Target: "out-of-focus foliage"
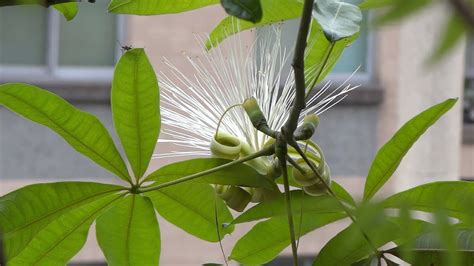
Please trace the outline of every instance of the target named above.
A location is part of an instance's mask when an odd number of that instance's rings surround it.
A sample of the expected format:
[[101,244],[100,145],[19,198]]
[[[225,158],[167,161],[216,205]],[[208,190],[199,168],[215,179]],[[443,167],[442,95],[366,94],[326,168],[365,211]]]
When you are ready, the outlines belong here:
[[249,21],[255,23],[259,22],[261,20],[263,12],[261,7],[260,0],[221,0],[221,4],[227,13],[238,18]]
[[[440,39],[429,61],[432,63],[436,63],[451,51],[462,40],[466,33],[474,31],[474,0],[445,0],[445,4],[447,11],[451,14],[449,19],[446,23],[442,30]],[[414,0],[410,1],[398,0],[364,0],[359,6],[364,9],[384,8],[375,21],[379,25],[400,21],[423,10],[443,1],[433,0]]]

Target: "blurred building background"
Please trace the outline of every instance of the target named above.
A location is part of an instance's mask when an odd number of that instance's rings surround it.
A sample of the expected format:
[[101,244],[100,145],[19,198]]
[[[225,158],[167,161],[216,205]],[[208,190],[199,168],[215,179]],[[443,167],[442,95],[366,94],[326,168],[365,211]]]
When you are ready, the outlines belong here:
[[[438,5],[397,24],[372,29],[368,20],[376,14],[367,14],[360,39],[348,48],[328,79],[340,82],[361,65],[352,82],[363,85],[340,104],[323,115],[315,138],[325,151],[335,178],[356,196],[361,194],[370,163],[376,152],[404,122],[428,107],[450,97],[459,97],[461,102],[426,133],[407,155],[396,174],[385,188],[385,192],[398,191],[421,183],[439,180],[474,179],[474,41],[465,40],[437,65],[431,66],[426,63],[440,37],[440,28],[447,17],[446,6]],[[69,23],[55,11],[36,7],[9,7],[0,9],[0,82],[27,82],[50,90],[66,98],[74,105],[99,117],[114,136],[109,101],[110,84],[114,65],[121,54],[121,44],[145,48],[155,68],[159,69],[162,64],[161,59],[164,55],[185,73],[190,73],[191,69],[182,55],[183,51],[192,56],[202,54],[201,47],[197,45],[193,33],[208,33],[225,15],[218,5],[182,14],[146,17],[106,14],[107,1],[98,1],[94,4],[81,3],[78,16]],[[24,120],[0,107],[0,195],[30,183],[66,180],[89,180],[111,182],[111,175],[74,151],[59,137],[48,129]],[[220,259],[218,245],[204,242],[187,235],[164,221],[160,221],[162,232],[162,265],[195,265]],[[333,229],[321,234],[320,230],[303,238],[300,248],[302,253],[314,254],[330,237]],[[92,233],[85,248],[74,258],[75,263],[94,263],[104,261]],[[284,24],[284,41],[290,46],[296,33],[297,20]],[[223,243],[229,253],[233,243],[249,226],[241,228]],[[153,161],[150,170],[154,170],[167,161]],[[258,31],[246,33],[246,38],[252,39]]]

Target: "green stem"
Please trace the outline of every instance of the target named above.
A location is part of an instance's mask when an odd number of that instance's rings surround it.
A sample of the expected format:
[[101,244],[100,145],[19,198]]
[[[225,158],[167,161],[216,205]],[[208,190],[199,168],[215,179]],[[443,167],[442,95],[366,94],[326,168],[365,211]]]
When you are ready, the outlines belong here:
[[268,156],[274,154],[274,147],[273,145],[259,151],[255,153],[240,159],[232,161],[226,164],[197,173],[187,176],[171,181],[163,183],[153,187],[144,188],[142,189],[138,189],[138,193],[143,193],[152,191],[156,190],[181,183],[192,180],[196,178],[204,176],[227,168],[234,165],[249,161],[262,156]]
[[367,235],[362,228],[358,223],[355,217],[349,209],[337,196],[326,181],[322,178],[319,175],[317,170],[307,157],[305,153],[300,148],[297,143],[290,143],[291,146],[297,150],[297,151],[311,169],[324,185],[327,190],[332,197],[334,197],[344,211],[352,221],[352,222],[358,226],[363,236],[368,243],[370,245],[377,257],[381,256],[380,250],[379,252],[377,248]]
[[298,257],[297,252],[298,246],[297,248],[294,226],[293,215],[291,203],[291,199],[289,185],[287,170],[287,164],[285,158],[287,153],[286,148],[286,143],[284,140],[280,140],[278,146],[282,149],[277,149],[277,155],[279,159],[284,182],[285,203],[286,203],[288,223],[289,227],[291,243],[293,259],[293,265],[298,266]]
[[314,79],[309,88],[309,90],[306,94],[305,98],[308,98],[310,94],[316,85],[324,70],[332,52],[335,45],[335,42],[331,42],[329,47],[327,49],[326,47],[325,55],[322,66],[319,69],[317,74]]

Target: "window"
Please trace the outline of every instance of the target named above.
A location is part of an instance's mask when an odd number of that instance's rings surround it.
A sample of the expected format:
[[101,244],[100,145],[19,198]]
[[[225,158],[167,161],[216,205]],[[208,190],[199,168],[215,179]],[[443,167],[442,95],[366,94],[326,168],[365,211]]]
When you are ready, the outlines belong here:
[[120,42],[123,38],[121,29],[123,22],[119,16],[111,14],[106,14],[107,1],[98,1],[94,4],[83,2],[79,4],[79,13],[73,21],[66,21],[59,12],[51,8],[47,9],[36,6],[6,7],[0,9],[0,81],[46,82],[67,81],[71,82],[88,81],[110,81],[113,71],[113,66],[120,53]]
[[471,36],[468,40],[466,50],[466,78],[464,98],[464,122],[467,123],[474,124],[474,36]]
[[[372,33],[368,31],[368,26],[370,18],[370,14],[364,11],[361,25],[360,37],[347,48],[346,48],[329,75],[329,78],[334,81],[343,81],[354,71],[360,66],[359,69],[352,80],[355,83],[368,84],[371,80],[372,57],[370,51],[372,51]],[[283,41],[288,48],[293,47],[299,25],[299,20],[292,20],[284,23],[282,35],[284,39]],[[346,1],[356,3],[361,1]]]

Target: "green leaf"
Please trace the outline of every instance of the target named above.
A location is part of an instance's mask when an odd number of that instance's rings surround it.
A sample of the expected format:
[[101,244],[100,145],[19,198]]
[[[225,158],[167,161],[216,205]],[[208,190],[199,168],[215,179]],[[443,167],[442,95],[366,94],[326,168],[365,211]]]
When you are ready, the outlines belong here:
[[0,199],[0,226],[3,236],[6,257],[11,259],[18,255],[39,232],[51,222],[63,214],[90,202],[117,192],[122,188],[118,186],[86,182],[63,182],[61,183],[38,184],[27,186],[3,196]]
[[[294,215],[299,215],[302,211],[305,215],[312,216],[317,216],[323,214],[339,213],[343,212],[338,202],[332,196],[326,195],[314,197],[308,195],[301,190],[294,190],[290,192],[293,211]],[[284,193],[281,196],[274,200],[260,203],[254,206],[240,215],[231,223],[235,224],[258,220],[273,217],[287,217]]]
[[448,182],[436,182],[422,185],[397,193],[382,201],[382,206],[389,208],[407,208],[429,212],[435,212],[439,210],[444,210],[451,216],[456,217],[469,224],[474,224],[474,183],[461,181],[452,181]]
[[8,262],[9,266],[22,265],[65,265],[83,246],[87,238],[89,227],[97,216],[118,200],[124,195],[112,195],[108,194],[96,200],[76,208],[62,215],[43,228],[28,244],[18,255]]
[[176,13],[192,10],[219,3],[219,0],[190,0],[168,1],[146,0],[112,0],[108,8],[108,12],[123,14],[146,15],[154,15]]
[[345,190],[345,188],[341,186],[341,185],[334,181],[332,181],[331,184],[331,188],[338,198],[344,202],[354,207],[356,206],[356,203],[354,199],[349,192]]
[[300,17],[303,5],[301,1],[297,0],[260,0],[263,11],[262,19],[258,23],[254,23],[239,19],[229,16],[222,20],[213,30],[209,35],[209,39],[206,43],[206,48],[209,49],[216,46],[226,38],[236,33],[259,26],[267,25],[273,23]]
[[149,199],[133,193],[125,198],[98,218],[96,224],[96,233],[98,242],[106,257],[108,265],[158,265],[160,253],[160,233],[158,224],[153,206]]
[[[275,217],[265,221],[257,223],[251,230],[238,240],[231,253],[230,258],[244,264],[262,264],[268,262],[274,258],[285,248],[291,244],[287,216],[283,217]],[[325,225],[346,217],[340,213],[328,213],[330,214],[303,215],[300,227],[300,215],[294,216],[295,232],[303,235]]]
[[[171,223],[177,226],[190,234],[207,241],[216,242],[219,240],[217,233],[215,211],[217,206],[218,225],[231,222],[233,218],[231,214],[223,201],[217,197],[212,187],[206,184],[188,183],[181,184],[152,191],[144,194],[150,198],[155,208],[161,216]],[[233,232],[233,226],[223,228],[219,225],[219,233],[222,239],[224,235]]]
[[378,18],[376,22],[379,24],[384,24],[397,21],[407,17],[413,14],[434,3],[434,1],[430,0],[413,0],[409,1],[399,0],[393,0],[390,4],[392,5],[388,9],[383,15]]
[[[264,187],[272,190],[274,189],[274,185],[271,180],[260,174],[251,167],[244,164],[237,164],[195,179],[188,182],[199,183],[204,183],[228,185],[235,185],[249,187]],[[150,174],[146,179],[148,181],[156,181],[155,185],[178,179],[189,175],[197,173],[223,165],[232,161],[229,160],[214,158],[199,158],[179,162],[167,165]]]
[[369,171],[365,185],[364,194],[364,200],[368,200],[373,197],[376,192],[387,182],[399,165],[401,161],[410,148],[427,129],[432,125],[456,103],[457,99],[449,99],[445,101],[429,108],[416,116],[403,125],[395,134],[377,153]]
[[59,4],[73,2],[77,2],[77,0],[2,0],[0,3],[0,7],[5,6],[24,5],[40,5],[46,7]]
[[[387,252],[398,255],[402,259],[409,262],[413,265],[427,266],[434,265],[448,265],[443,263],[445,263],[448,257],[448,251],[438,235],[435,233],[429,233],[419,236],[415,241],[415,246],[408,252],[412,252],[413,256],[409,259],[404,256],[402,251],[405,247],[403,246],[397,247],[387,251]],[[457,247],[456,253],[454,254],[460,262],[456,265],[474,265],[474,230],[470,228],[468,229],[459,229],[455,232],[455,236]]]
[[306,84],[309,86],[314,82],[315,77],[319,72],[319,76],[316,84],[322,81],[330,72],[342,54],[345,48],[346,48],[359,37],[358,33],[346,38],[341,39],[333,43],[327,39],[320,25],[314,20],[311,22],[311,30],[309,34],[307,52],[305,58]]
[[328,41],[334,42],[353,35],[359,32],[360,28],[359,23],[362,19],[362,13],[358,6],[338,0],[319,0],[314,2],[313,13],[312,11],[313,16],[321,26]]
[[430,63],[434,63],[438,62],[446,55],[456,47],[456,44],[460,43],[460,42],[466,34],[468,29],[464,23],[463,19],[457,14],[452,14],[448,22],[444,27],[442,33],[441,38],[437,45],[437,46],[430,59]]
[[53,5],[54,8],[63,14],[63,15],[67,21],[70,21],[77,15],[78,11],[78,7],[77,2],[72,2],[74,3],[66,3]]
[[232,16],[255,23],[259,22],[262,18],[262,8],[259,0],[221,0],[221,4],[227,13]]
[[[313,263],[314,266],[322,265],[327,266],[349,265],[373,254],[373,249],[361,232],[361,227],[373,244],[378,248],[391,241],[399,239],[403,228],[394,221],[397,219],[387,219],[382,217],[383,213],[370,209],[367,214],[364,214],[365,217],[359,217],[357,225],[353,223],[330,240],[322,249]],[[415,230],[420,231],[424,229],[425,222],[416,220],[413,224]]]
[[48,127],[60,135],[76,150],[89,158],[106,169],[112,172],[124,180],[129,181],[130,179],[126,166],[114,144],[112,139],[107,131],[100,121],[94,116],[90,114],[79,110],[55,94],[31,85],[16,83],[0,84],[0,104],[14,112],[32,121]]
[[140,179],[147,169],[153,153],[159,135],[160,127],[159,92],[158,84],[155,72],[146,55],[144,49],[131,49],[126,52],[117,63],[112,84],[111,99],[114,124],[135,175],[135,178]]
[[396,0],[365,0],[359,4],[359,7],[362,9],[368,9],[384,7],[388,6],[393,5]]

